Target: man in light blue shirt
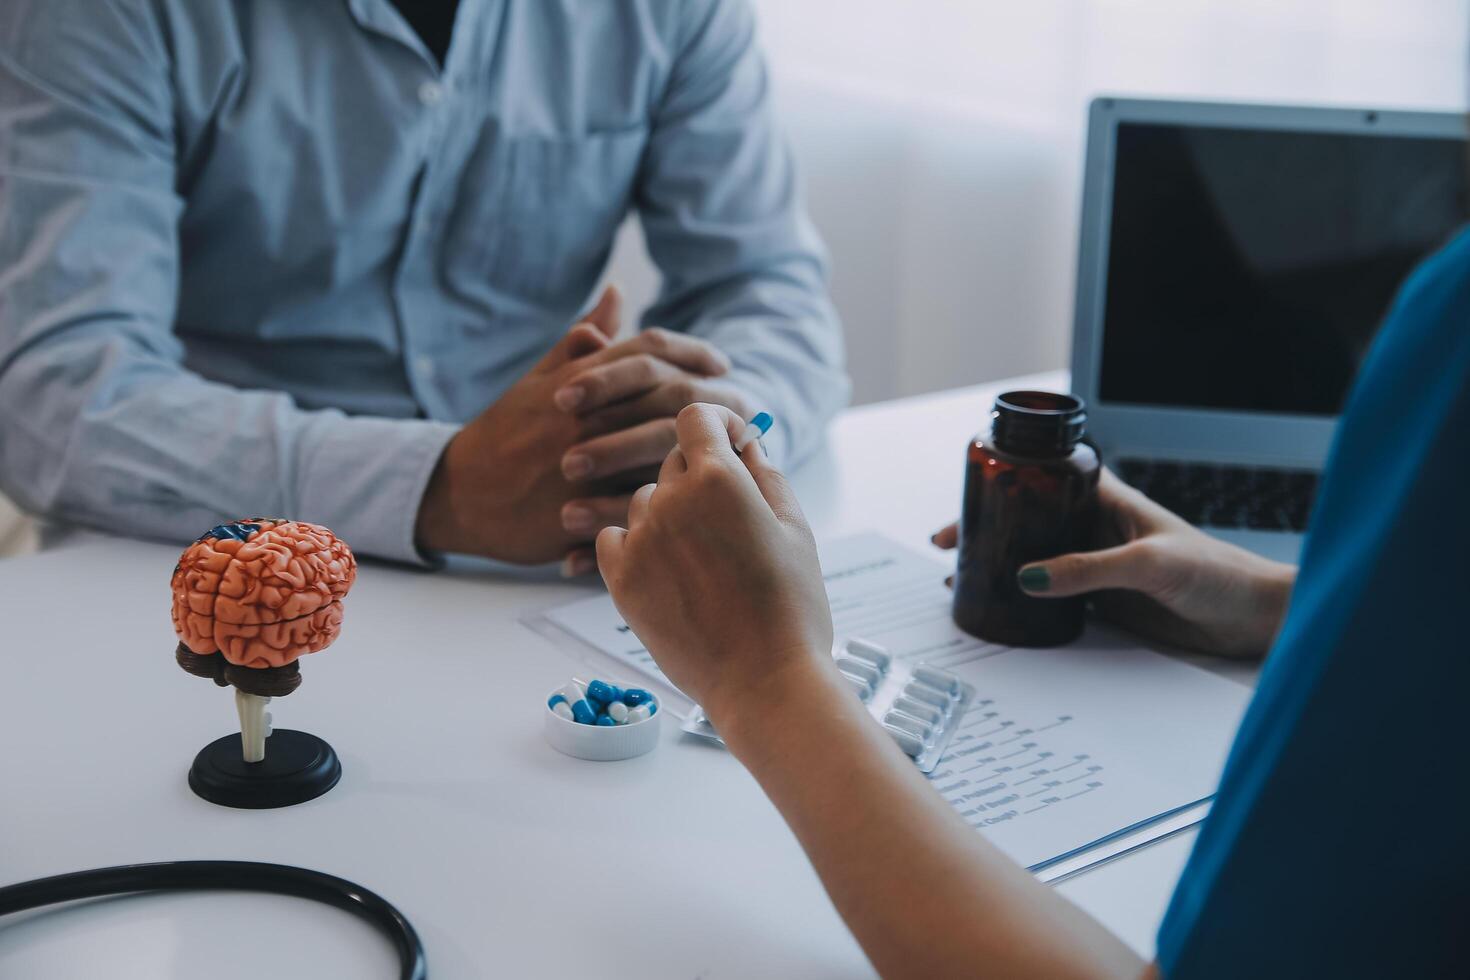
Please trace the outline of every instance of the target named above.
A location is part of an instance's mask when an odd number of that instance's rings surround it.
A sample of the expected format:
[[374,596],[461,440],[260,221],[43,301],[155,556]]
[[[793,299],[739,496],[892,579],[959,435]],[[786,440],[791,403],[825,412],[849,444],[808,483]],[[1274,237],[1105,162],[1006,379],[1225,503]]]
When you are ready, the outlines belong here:
[[[224,519],[272,513],[329,525],[364,554],[417,562],[425,550],[470,552],[523,563],[568,557],[568,571],[590,571],[588,543],[602,526],[624,521],[627,494],[674,445],[672,415],[692,400],[771,410],[781,421],[770,449],[788,464],[807,452],[847,395],[839,325],[826,293],[822,250],[799,205],[790,155],[777,134],[748,0],[460,0],[442,65],[389,0],[7,0],[0,7],[0,488],[39,515],[146,536],[185,539]],[[567,331],[589,304],[621,222],[636,210],[664,285],[644,324],[666,327],[617,342],[617,298],[605,296],[586,325]]]

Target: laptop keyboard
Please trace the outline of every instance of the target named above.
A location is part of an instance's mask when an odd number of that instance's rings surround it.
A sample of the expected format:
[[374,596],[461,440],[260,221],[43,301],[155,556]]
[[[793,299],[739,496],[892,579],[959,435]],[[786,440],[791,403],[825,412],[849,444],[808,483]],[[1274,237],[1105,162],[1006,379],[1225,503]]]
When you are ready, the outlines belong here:
[[1120,459],[1115,466],[1121,478],[1160,504],[1197,526],[1305,532],[1317,485],[1317,474],[1309,470],[1284,469],[1132,459]]

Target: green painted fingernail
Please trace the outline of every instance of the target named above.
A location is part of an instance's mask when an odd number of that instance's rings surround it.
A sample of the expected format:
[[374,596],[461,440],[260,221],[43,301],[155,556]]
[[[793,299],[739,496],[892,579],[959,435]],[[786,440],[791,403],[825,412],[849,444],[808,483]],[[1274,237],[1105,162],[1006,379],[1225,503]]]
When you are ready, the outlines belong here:
[[1021,569],[1017,577],[1020,587],[1026,592],[1047,592],[1051,586],[1051,581],[1048,569],[1038,564]]

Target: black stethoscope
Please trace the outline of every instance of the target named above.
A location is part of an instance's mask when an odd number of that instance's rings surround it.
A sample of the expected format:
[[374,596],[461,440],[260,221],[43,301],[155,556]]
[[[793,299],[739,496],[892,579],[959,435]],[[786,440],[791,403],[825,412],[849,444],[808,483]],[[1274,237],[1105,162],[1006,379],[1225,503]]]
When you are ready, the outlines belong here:
[[375,893],[342,878],[295,867],[265,863],[226,861],[178,861],[110,867],[56,876],[0,887],[0,916],[67,901],[130,893],[184,890],[222,890],[263,892],[297,897],[328,904],[360,917],[388,937],[398,951],[401,980],[427,980],[427,967],[422,943],[408,919],[395,907]]

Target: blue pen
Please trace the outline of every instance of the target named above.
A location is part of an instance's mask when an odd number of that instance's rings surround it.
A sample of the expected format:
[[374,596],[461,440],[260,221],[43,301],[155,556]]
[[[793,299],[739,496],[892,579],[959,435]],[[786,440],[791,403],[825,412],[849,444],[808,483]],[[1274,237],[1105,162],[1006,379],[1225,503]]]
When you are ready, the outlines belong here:
[[753,442],[757,441],[769,431],[775,421],[768,412],[760,412],[751,419],[743,432],[734,444],[735,452],[740,453]]

